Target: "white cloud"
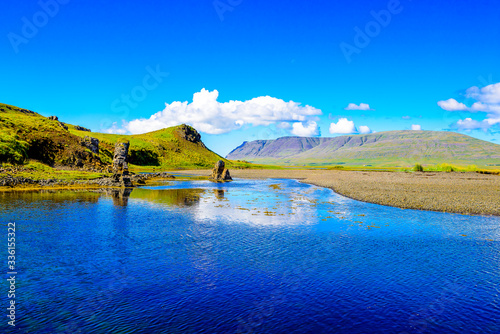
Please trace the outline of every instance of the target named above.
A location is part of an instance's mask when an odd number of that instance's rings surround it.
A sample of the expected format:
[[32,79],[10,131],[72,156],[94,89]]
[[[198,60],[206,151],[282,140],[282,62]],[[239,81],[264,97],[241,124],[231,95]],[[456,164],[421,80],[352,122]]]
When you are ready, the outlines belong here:
[[370,128],[367,126],[359,126],[359,133],[362,134],[368,134],[372,132]]
[[[453,98],[446,101],[439,101],[438,103],[443,109],[451,111],[454,110],[463,110],[471,112],[486,112],[486,118],[481,121],[474,120],[470,118],[466,118],[458,121],[451,126],[452,128],[456,128],[460,130],[482,130],[487,131],[492,126],[496,124],[500,124],[500,83],[496,83],[480,88],[475,86],[466,90],[466,97],[476,100],[471,107],[467,107],[462,103],[460,103],[460,109],[446,109],[439,103],[443,102],[454,101],[457,103]],[[454,102],[450,102],[449,106],[453,106]]]
[[493,104],[500,104],[500,83],[495,83],[497,84],[493,84],[483,87],[484,88],[479,88],[475,86],[467,89],[466,93],[467,97],[472,98],[484,103]]
[[417,131],[421,131],[422,130],[421,125],[413,124],[411,126],[411,130]]
[[358,105],[357,105],[353,103],[349,103],[347,107],[343,109],[348,110],[374,110],[370,108],[369,104],[361,103]]
[[470,118],[466,118],[463,120],[459,120],[455,125],[455,127],[459,130],[482,130],[486,131],[490,126],[490,125],[487,120],[480,121],[474,120]]
[[315,136],[319,135],[319,129],[317,123],[313,121],[311,121],[306,123],[305,127],[303,122],[297,122],[293,123],[291,133],[297,136],[306,137]]
[[[307,105],[303,106],[299,103],[291,101],[287,102],[268,96],[262,96],[246,101],[231,101],[222,103],[217,101],[219,94],[218,90],[210,91],[203,89],[193,95],[193,103],[175,101],[165,105],[165,110],[153,114],[149,119],[138,119],[123,123],[123,129],[132,134],[138,134],[157,130],[185,123],[192,126],[201,132],[212,134],[226,133],[240,128],[245,125],[258,126],[268,126],[275,123],[292,122],[309,122],[313,116],[322,114],[321,110]],[[110,131],[121,131],[121,129],[111,128]]]
[[348,119],[346,118],[340,118],[337,123],[331,123],[329,128],[329,132],[333,134],[348,134],[355,133],[356,129],[353,121],[346,120]]
[[413,118],[410,116],[402,116],[402,119],[407,120],[409,120]]
[[367,134],[372,132],[370,128],[367,126],[359,126],[359,129],[357,129],[353,121],[350,121],[346,118],[340,118],[337,123],[331,123],[329,128],[329,132],[333,134],[350,134],[354,133]]
[[500,104],[487,104],[480,102],[476,102],[471,106],[470,111],[475,112],[481,111],[484,112],[488,112],[500,115]]
[[282,129],[289,129],[293,126],[289,123],[287,122],[281,122],[277,124],[276,127]]
[[467,110],[467,106],[464,104],[459,102],[452,98],[449,99],[445,101],[439,101],[437,104],[443,109],[449,111],[460,111]]
[[125,129],[118,127],[117,122],[113,122],[111,128],[106,129],[105,131],[106,133],[115,134],[125,134],[128,132]]

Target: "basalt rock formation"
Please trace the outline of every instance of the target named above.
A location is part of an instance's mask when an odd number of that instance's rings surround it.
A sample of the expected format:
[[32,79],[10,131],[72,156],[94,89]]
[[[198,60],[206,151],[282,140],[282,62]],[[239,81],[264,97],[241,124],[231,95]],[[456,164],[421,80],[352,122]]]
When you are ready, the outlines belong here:
[[99,140],[95,138],[87,136],[85,136],[82,140],[82,145],[87,148],[90,149],[91,152],[95,154],[99,154]]
[[209,178],[210,179],[214,181],[228,181],[232,180],[229,171],[225,166],[225,165],[224,161],[220,160],[214,165],[216,166],[212,169],[212,173]]
[[75,130],[83,131],[87,132],[91,132],[91,130],[87,128],[77,125],[75,125]]
[[121,186],[128,187],[132,187],[133,185],[130,178],[128,168],[128,153],[130,145],[128,141],[118,141],[115,146],[113,161],[113,173],[114,171],[113,179],[121,184]]

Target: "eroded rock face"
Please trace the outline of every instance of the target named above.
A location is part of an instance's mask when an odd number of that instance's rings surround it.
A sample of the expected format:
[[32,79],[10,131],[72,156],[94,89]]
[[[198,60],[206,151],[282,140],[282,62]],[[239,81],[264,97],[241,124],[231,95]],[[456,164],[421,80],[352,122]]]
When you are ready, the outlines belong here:
[[129,175],[128,166],[128,160],[129,142],[120,142],[120,141],[115,144],[115,148],[113,162],[113,173],[114,171],[113,179],[115,183],[119,183],[123,187],[133,187],[131,179]]
[[115,144],[115,148],[113,160],[113,168],[114,174],[117,174],[128,175],[128,160],[129,142],[118,142]]
[[212,180],[217,181],[228,181],[232,180],[229,171],[225,166],[225,165],[224,161],[220,160],[216,162],[215,166],[212,170],[212,173],[209,178]]
[[48,118],[49,120],[53,120],[58,121],[58,117],[56,116],[49,116]]
[[77,125],[76,124],[75,129],[81,131],[91,132],[91,130],[87,128]]
[[179,137],[186,140],[199,145],[203,147],[205,147],[205,146],[201,140],[201,136],[197,131],[197,130],[192,127],[185,124],[181,124],[176,130],[176,132]]
[[89,149],[95,154],[99,154],[99,140],[95,138],[87,136],[85,136],[82,140],[81,144]]

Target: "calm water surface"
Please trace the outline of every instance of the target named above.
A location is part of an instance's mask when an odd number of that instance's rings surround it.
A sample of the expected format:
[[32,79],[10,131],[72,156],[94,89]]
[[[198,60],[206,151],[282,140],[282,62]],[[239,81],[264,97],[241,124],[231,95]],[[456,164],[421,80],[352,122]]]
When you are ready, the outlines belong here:
[[[8,222],[16,222],[17,272],[16,301],[18,305],[16,331],[9,327],[3,314],[0,332],[33,333],[500,333],[500,218],[405,210],[358,202],[338,195],[327,189],[302,184],[292,180],[238,181],[219,185],[205,181],[179,181],[111,193],[61,191],[0,194],[0,219],[6,236]],[[1,309],[7,308],[7,285],[4,279]]]

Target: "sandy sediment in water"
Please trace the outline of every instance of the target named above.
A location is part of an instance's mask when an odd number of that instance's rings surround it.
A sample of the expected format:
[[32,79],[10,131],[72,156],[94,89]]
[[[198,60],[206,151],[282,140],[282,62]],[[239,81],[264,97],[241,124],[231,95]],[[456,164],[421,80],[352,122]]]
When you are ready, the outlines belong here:
[[[500,176],[475,173],[418,172],[414,173],[355,171],[321,170],[250,170],[231,170],[231,175],[236,178],[251,178],[255,179],[276,178],[287,178],[296,179],[306,183],[329,188],[340,194],[357,200],[408,209],[416,209],[469,214],[494,215],[500,216]],[[210,171],[202,170],[195,170],[191,171],[175,171],[181,173],[201,175],[208,175]]]

